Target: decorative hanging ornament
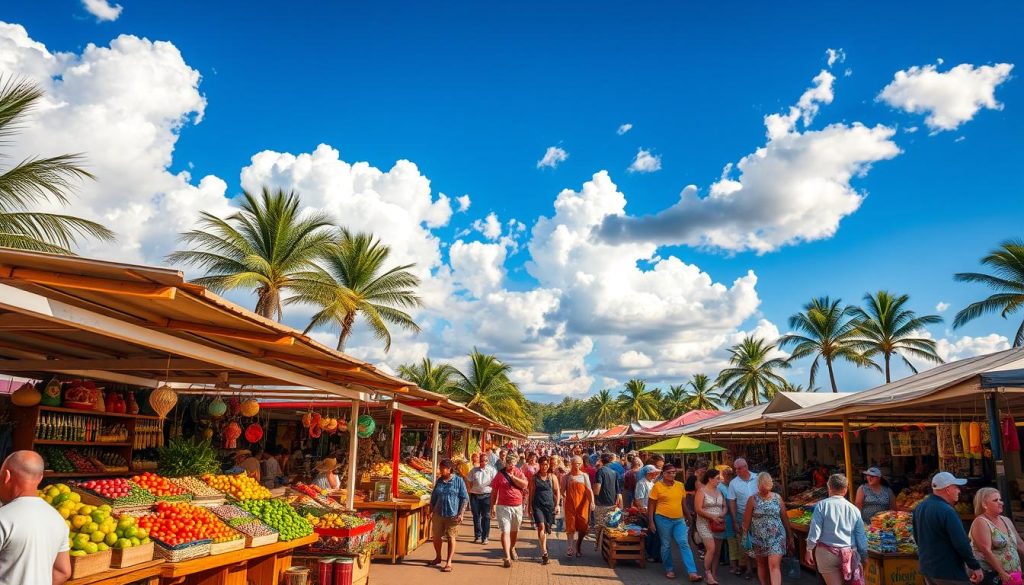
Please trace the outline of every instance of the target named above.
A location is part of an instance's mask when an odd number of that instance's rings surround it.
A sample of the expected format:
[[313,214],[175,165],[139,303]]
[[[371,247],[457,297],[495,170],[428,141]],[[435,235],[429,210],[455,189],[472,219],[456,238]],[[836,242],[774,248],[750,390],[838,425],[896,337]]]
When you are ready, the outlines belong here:
[[11,402],[15,405],[21,407],[30,407],[38,405],[42,398],[41,394],[30,382],[24,382],[11,396]]
[[330,431],[330,423],[331,419],[328,417],[322,417],[319,424],[321,429],[325,431]]
[[301,416],[301,423],[304,428],[310,428],[311,424],[312,412],[307,412]]
[[318,413],[313,413],[311,417],[310,422],[309,429],[317,428],[321,428],[321,415]]
[[215,418],[219,418],[225,415],[229,406],[223,401],[219,395],[208,405],[208,413]]
[[322,430],[318,424],[311,424],[308,431],[311,438],[318,438],[322,435]]
[[250,398],[241,403],[241,414],[246,417],[254,417],[258,414],[260,410],[260,406],[258,402],[254,399]]
[[376,428],[376,423],[372,416],[367,414],[359,415],[357,426],[357,433],[359,438],[367,438],[371,436]]
[[229,409],[231,416],[238,416],[241,411],[241,402],[237,395],[232,395],[229,399],[228,403]]
[[246,440],[250,443],[255,443],[259,442],[262,438],[264,434],[262,426],[257,423],[253,423],[246,428],[245,435]]
[[159,387],[150,394],[149,399],[150,406],[160,419],[164,419],[169,412],[174,408],[178,400],[177,395],[170,386],[164,384]]
[[223,434],[225,442],[225,449],[235,449],[237,446],[237,439],[241,436],[242,432],[240,425],[236,422],[230,422],[225,428]]

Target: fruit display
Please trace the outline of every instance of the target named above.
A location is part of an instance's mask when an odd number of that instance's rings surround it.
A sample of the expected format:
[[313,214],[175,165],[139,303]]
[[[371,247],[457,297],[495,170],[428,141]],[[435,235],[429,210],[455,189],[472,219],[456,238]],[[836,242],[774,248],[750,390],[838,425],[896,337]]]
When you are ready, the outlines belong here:
[[259,521],[237,525],[234,529],[250,537],[257,538],[276,534],[276,531]]
[[876,514],[872,518],[870,525],[866,529],[868,545],[869,550],[882,553],[917,554],[916,544],[913,538],[912,516],[909,512],[889,511],[884,511]]
[[176,478],[171,478],[171,482],[192,495],[197,498],[223,498],[224,494],[210,486],[199,478],[190,476]]
[[361,527],[371,523],[368,519],[352,514],[329,512],[318,517],[312,514],[306,514],[305,518],[316,528],[341,529],[347,528],[348,529]]
[[159,500],[190,500],[192,495],[168,479],[150,472],[145,472],[141,474],[133,476],[130,480]]
[[94,506],[82,504],[79,494],[72,492],[70,486],[63,484],[56,484],[39,491],[39,496],[52,505],[65,520],[69,531],[70,556],[83,556],[112,549],[125,549],[149,543],[150,539],[148,530],[137,525],[135,518],[125,514],[114,516],[109,505]]
[[[429,496],[432,488],[432,481],[423,474],[407,464],[399,464],[399,489],[401,493],[418,497]],[[378,462],[371,466],[371,476],[375,478],[392,478],[392,466],[390,462]]]
[[[809,508],[804,508],[802,509],[790,510],[790,525],[808,526],[811,521],[813,513],[813,509]],[[795,514],[794,512],[799,512]]]
[[246,500],[241,503],[241,507],[255,516],[279,533],[281,541],[289,541],[309,535],[313,530],[312,524],[304,518],[298,515],[292,507],[280,500]]
[[271,497],[270,491],[252,478],[245,474],[231,475],[208,475],[203,475],[202,479],[211,487],[232,497],[237,500],[242,501],[257,499],[266,499]]
[[100,472],[99,467],[92,462],[92,460],[76,450],[68,450],[66,453],[67,459],[70,461],[76,472],[83,473],[95,473]]
[[67,456],[65,450],[53,448],[40,448],[39,451],[44,460],[45,468],[58,473],[71,473],[75,471],[74,466]]
[[896,498],[895,505],[895,509],[903,511],[912,511],[931,491],[930,482],[926,480],[910,486],[900,491]]
[[77,484],[77,488],[85,490],[107,501],[115,507],[149,506],[155,501],[152,494],[126,479],[122,478],[109,479],[91,480]]
[[818,488],[812,488],[799,493],[791,497],[786,503],[787,508],[796,508],[804,506],[812,506],[822,499],[828,496],[827,489],[823,487]]
[[407,461],[408,465],[417,471],[421,472],[432,473],[432,461],[421,458],[415,457],[410,457]]
[[238,539],[242,536],[234,531],[209,510],[183,502],[158,502],[154,513],[143,516],[138,519],[139,525],[149,531],[153,538],[170,547],[206,540],[221,542]]
[[258,519],[247,511],[235,505],[228,504],[210,507],[210,510],[229,525],[233,527],[254,522],[258,522]]

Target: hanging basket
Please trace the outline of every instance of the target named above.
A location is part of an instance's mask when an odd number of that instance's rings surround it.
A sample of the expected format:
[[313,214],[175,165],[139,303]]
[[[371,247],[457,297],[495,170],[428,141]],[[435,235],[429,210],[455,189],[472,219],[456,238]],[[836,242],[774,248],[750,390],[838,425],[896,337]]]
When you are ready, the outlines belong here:
[[237,441],[243,432],[237,422],[231,422],[225,428],[223,434],[226,449],[233,449],[237,448]]
[[250,424],[245,431],[245,438],[250,443],[257,443],[263,438],[264,432],[262,426],[257,423]]
[[227,414],[228,406],[218,394],[209,405],[207,410],[210,415],[215,418],[219,418]]
[[357,431],[358,437],[363,439],[371,437],[376,428],[376,423],[372,416],[365,414],[358,417]]
[[240,409],[242,416],[249,417],[255,417],[260,411],[260,404],[254,399],[250,398],[241,403]]
[[164,419],[177,403],[179,397],[170,386],[164,384],[152,392],[149,397],[149,402],[150,406],[160,419]]

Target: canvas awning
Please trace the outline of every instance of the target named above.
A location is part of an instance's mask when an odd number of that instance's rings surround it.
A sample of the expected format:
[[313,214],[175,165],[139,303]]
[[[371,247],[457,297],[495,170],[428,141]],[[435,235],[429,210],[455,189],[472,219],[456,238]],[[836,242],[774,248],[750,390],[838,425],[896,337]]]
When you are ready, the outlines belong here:
[[658,434],[662,436],[689,435],[703,435],[713,431],[718,427],[729,424],[734,424],[760,420],[762,415],[768,404],[755,405],[732,411],[728,411],[718,416],[702,420],[685,426],[673,428]]
[[713,410],[691,410],[675,418],[663,422],[646,430],[645,432],[652,433],[656,433],[691,424],[724,414],[727,411]]
[[661,453],[706,453],[723,451],[724,448],[695,438],[684,435],[677,435],[663,440],[646,447],[639,449],[642,451]]

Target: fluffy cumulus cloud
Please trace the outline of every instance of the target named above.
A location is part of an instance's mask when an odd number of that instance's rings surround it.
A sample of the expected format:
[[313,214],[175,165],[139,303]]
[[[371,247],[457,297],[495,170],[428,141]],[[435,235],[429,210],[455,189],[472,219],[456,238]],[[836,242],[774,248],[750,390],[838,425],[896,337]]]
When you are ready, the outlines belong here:
[[456,198],[457,208],[457,212],[461,213],[468,211],[471,205],[471,200],[469,195],[463,195]]
[[936,341],[937,354],[948,362],[1009,349],[1010,343],[1007,337],[993,333],[988,335],[975,337],[965,336],[953,340],[942,338]]
[[112,4],[106,0],[82,0],[84,8],[99,21],[113,21],[120,17],[123,7],[119,4]]
[[936,304],[935,308],[936,312],[941,313],[945,312],[949,309],[951,305],[949,303],[940,301]]
[[623,135],[628,132],[633,128],[633,124],[629,123],[621,124],[617,130],[617,135]]
[[632,173],[652,173],[661,170],[661,155],[655,155],[649,150],[641,148],[636,155],[627,170]]
[[543,157],[537,161],[536,165],[538,169],[549,168],[555,168],[562,162],[568,159],[569,155],[567,151],[557,146],[550,146],[547,149]]
[[845,52],[842,48],[836,49],[829,48],[826,51],[827,64],[830,69],[837,63],[841,63],[845,62],[846,58]]
[[609,242],[647,241],[661,244],[701,246],[734,252],[747,251],[765,253],[786,245],[827,238],[835,234],[841,220],[858,209],[865,196],[852,185],[854,179],[867,173],[873,163],[898,156],[900,150],[892,139],[895,129],[882,125],[870,127],[860,123],[829,125],[821,129],[808,128],[822,104],[832,102],[834,76],[823,69],[787,114],[772,114],[765,117],[767,143],[735,164],[727,165],[720,180],[712,184],[703,197],[695,184],[684,187],[676,204],[652,215],[639,217],[622,214],[610,215],[599,228],[598,235]]
[[22,76],[40,84],[48,95],[8,149],[14,160],[33,155],[45,156],[70,152],[87,152],[86,165],[98,180],[84,182],[77,191],[72,212],[114,227],[119,239],[115,244],[88,242],[81,253],[122,260],[156,263],[173,248],[176,234],[193,226],[199,210],[220,214],[229,212],[225,181],[211,175],[194,182],[189,172],[173,173],[168,170],[178,136],[184,126],[200,122],[207,102],[199,90],[200,73],[187,65],[175,45],[123,34],[104,46],[88,44],[80,54],[52,52],[31,38],[21,25],[0,23],[0,75]]
[[882,90],[877,99],[891,106],[908,112],[926,115],[925,123],[933,133],[955,129],[972,118],[982,109],[1001,109],[1002,105],[995,99],[995,89],[1009,78],[1014,65],[1007,63],[1001,63],[976,67],[965,62],[946,71],[939,71],[936,65],[914,66],[896,73],[893,80]]
[[488,240],[496,240],[501,236],[503,227],[496,214],[492,211],[482,220],[475,220],[473,224],[473,229],[479,232]]

